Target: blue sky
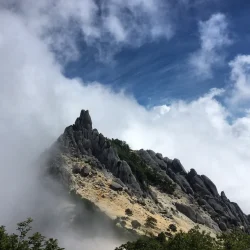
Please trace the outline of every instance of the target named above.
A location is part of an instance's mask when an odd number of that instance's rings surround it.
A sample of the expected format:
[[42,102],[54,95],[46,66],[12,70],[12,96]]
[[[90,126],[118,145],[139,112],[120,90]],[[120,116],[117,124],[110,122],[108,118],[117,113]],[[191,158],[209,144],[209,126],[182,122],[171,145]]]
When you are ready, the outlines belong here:
[[[111,87],[116,90],[122,89],[135,96],[139,103],[146,106],[153,106],[171,102],[174,99],[191,100],[206,93],[212,88],[224,88],[229,85],[230,69],[228,64],[237,54],[246,54],[250,53],[250,27],[248,24],[250,21],[250,2],[245,0],[237,1],[230,0],[226,1],[202,1],[198,3],[189,4],[188,6],[173,4],[173,9],[176,15],[172,18],[174,21],[174,33],[171,39],[158,38],[145,41],[139,46],[125,45],[121,48],[117,48],[117,52],[108,61],[100,59],[98,55],[98,51],[94,48],[86,45],[83,41],[79,40],[80,54],[80,58],[76,61],[68,63],[65,68],[65,75],[69,77],[80,77],[85,81],[98,81]],[[214,13],[221,13],[225,15],[228,28],[228,33],[232,42],[223,52],[218,52],[225,54],[225,61],[218,67],[214,68],[211,77],[208,78],[198,77],[192,74],[187,64],[187,58],[200,48],[199,22],[208,20]]]

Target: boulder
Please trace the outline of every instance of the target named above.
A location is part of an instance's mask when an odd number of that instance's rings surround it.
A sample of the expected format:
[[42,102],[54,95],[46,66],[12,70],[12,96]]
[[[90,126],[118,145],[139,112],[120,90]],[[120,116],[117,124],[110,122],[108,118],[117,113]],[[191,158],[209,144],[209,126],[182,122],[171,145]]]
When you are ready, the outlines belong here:
[[151,197],[154,201],[157,205],[158,204],[158,200],[157,195],[154,191],[150,189],[149,192],[149,193]]
[[171,165],[173,160],[169,159],[168,157],[164,157],[163,159],[166,164],[167,162],[167,165]]
[[226,231],[227,229],[227,227],[225,223],[221,222],[217,225],[219,225],[219,227],[222,231]]
[[115,191],[122,191],[123,189],[123,187],[119,184],[118,183],[113,181],[110,185],[110,188]]
[[138,200],[137,198],[137,202],[143,206],[147,205],[146,204],[144,199],[143,198],[139,198]]
[[87,166],[85,166],[81,168],[80,174],[82,177],[86,177],[90,175],[91,171],[91,168]]
[[190,207],[186,205],[178,203],[175,204],[175,205],[178,211],[185,215],[186,216],[194,222],[196,223],[203,224],[205,223],[204,219],[201,216],[201,215],[196,212]]
[[119,184],[123,187],[127,187],[126,186],[119,178],[114,178],[113,181]]
[[184,176],[180,174],[177,174],[176,177],[177,182],[181,187],[185,193],[193,195],[194,193],[193,189],[192,188]]
[[181,160],[175,159],[172,161],[171,167],[172,169],[175,173],[179,173],[182,174],[187,175],[187,173],[180,161]]
[[190,172],[188,173],[187,178],[191,180],[193,177],[197,175],[197,173],[194,169],[190,169]]
[[156,157],[161,160],[164,160],[162,154],[160,153],[156,153]]
[[156,162],[160,169],[167,170],[167,166],[168,167],[166,163],[163,159],[161,154],[157,153],[156,153],[152,150],[147,150],[147,151],[151,157],[153,161],[155,161]]
[[170,167],[167,171],[167,174],[171,177],[173,181],[177,183],[185,193],[193,195],[194,193],[192,188],[185,177],[185,176],[182,175],[177,173],[177,174],[173,172],[171,168]]
[[225,213],[224,209],[219,202],[219,201],[213,198],[209,198],[207,201],[210,206],[213,207],[214,210],[218,213],[222,215],[226,214]]
[[193,185],[197,184],[204,189],[206,189],[208,193],[210,193],[211,194],[209,190],[207,188],[203,180],[199,175],[195,175],[192,179],[192,181],[191,181]]
[[209,190],[214,196],[219,197],[219,195],[217,189],[215,185],[207,176],[203,175],[201,175],[201,177],[203,181]]
[[214,211],[213,207],[208,204],[207,201],[201,198],[198,199],[198,204],[204,209],[212,216],[216,216],[218,214]]
[[210,196],[211,194],[206,187],[201,186],[197,183],[195,183],[191,186],[193,186],[193,188],[196,192],[196,194],[198,194],[203,197],[206,196]]
[[112,171],[114,175],[120,179],[124,184],[130,188],[135,192],[140,195],[142,195],[142,192],[140,186],[132,172],[130,167],[127,163],[126,161],[118,161],[116,166],[114,167],[116,168]]
[[145,150],[141,149],[138,152],[137,150],[138,155],[148,164],[146,165],[149,165],[152,169],[159,170],[161,169],[156,161],[152,159],[153,151],[149,151],[149,152]]

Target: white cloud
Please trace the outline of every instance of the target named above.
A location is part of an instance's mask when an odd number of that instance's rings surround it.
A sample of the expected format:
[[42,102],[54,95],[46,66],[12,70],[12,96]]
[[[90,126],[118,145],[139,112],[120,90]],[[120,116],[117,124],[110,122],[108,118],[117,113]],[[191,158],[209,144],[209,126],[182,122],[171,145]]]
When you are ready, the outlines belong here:
[[[177,101],[168,106],[156,107],[149,110],[139,105],[133,98],[121,93],[115,93],[98,83],[85,84],[78,79],[68,79],[63,76],[61,66],[54,58],[49,46],[41,36],[41,31],[48,30],[50,23],[34,10],[22,15],[1,9],[0,14],[0,119],[0,172],[0,199],[5,205],[0,208],[0,219],[2,223],[19,218],[29,212],[34,213],[39,208],[43,208],[53,201],[53,205],[58,201],[51,198],[46,202],[47,195],[43,194],[42,190],[36,181],[37,171],[36,166],[29,164],[61,134],[66,126],[73,123],[81,109],[89,109],[93,119],[94,125],[100,132],[109,137],[117,137],[126,141],[134,148],[150,148],[172,158],[177,157],[182,161],[186,169],[195,168],[199,173],[208,175],[216,184],[220,190],[225,190],[229,198],[238,202],[248,213],[250,211],[249,192],[250,185],[248,179],[250,156],[249,148],[250,140],[246,140],[250,130],[250,117],[247,115],[234,121],[231,125],[228,121],[229,111],[215,99],[218,95],[222,94],[222,90],[213,89],[206,95],[191,102]],[[214,52],[214,38],[204,43],[203,47]],[[43,20],[37,25],[36,21],[37,15]],[[143,1],[137,1],[129,4],[136,6]],[[59,239],[66,240],[63,234],[58,234]],[[145,1],[142,6],[147,7],[151,3]],[[241,70],[236,70],[237,75],[241,75]],[[37,198],[42,198],[42,202],[38,203]],[[34,23],[26,22],[33,19]],[[219,43],[225,44],[222,39]]]
[[153,110],[157,112],[155,113],[159,113],[159,115],[163,115],[168,112],[170,111],[170,107],[166,105],[162,105],[160,106],[155,106],[154,105]]
[[[130,0],[126,1],[116,0],[111,0],[104,4],[103,3],[102,9],[106,9],[107,13],[106,18],[104,15],[104,22],[111,17],[116,17],[122,24],[123,22],[127,33],[127,41],[134,43],[140,43],[146,38],[153,39],[161,37],[164,37],[168,39],[172,37],[173,33],[173,29],[172,24],[170,20],[170,16],[169,7],[166,1],[158,0],[154,1],[150,0]],[[113,29],[108,29],[108,33],[109,32],[113,33]]]
[[238,55],[234,60],[229,63],[229,64],[231,68],[231,83],[232,81],[230,92],[230,96],[228,97],[228,101],[230,105],[237,106],[248,105],[249,108],[250,100],[250,55]]
[[213,15],[206,21],[201,21],[199,24],[200,41],[201,45],[200,49],[192,54],[189,59],[189,63],[195,75],[204,78],[211,78],[213,75],[213,69],[216,67],[221,66],[224,62],[225,55],[224,51],[225,47],[229,46],[232,42],[229,36],[228,23],[228,19],[227,21],[225,14],[218,13]]
[[118,42],[121,42],[125,40],[126,38],[126,33],[119,19],[115,16],[110,16],[106,18],[105,23],[106,26],[109,31],[115,38]]
[[[23,0],[18,1],[14,0],[2,0],[0,6],[11,10],[22,17],[28,26],[41,37],[45,39],[52,49],[58,52],[58,56],[62,61],[73,60],[79,56],[77,41],[83,38],[86,43],[100,48],[100,59],[105,59],[104,51],[110,54],[122,45],[133,46],[139,46],[144,43],[145,39],[150,40],[161,37],[169,39],[173,36],[173,29],[167,3],[162,0],[150,1],[152,0],[131,0],[127,1],[115,0],[102,1],[98,4],[93,0],[74,0],[70,1],[58,0],[45,0],[41,1]],[[75,37],[77,33],[79,37]]]

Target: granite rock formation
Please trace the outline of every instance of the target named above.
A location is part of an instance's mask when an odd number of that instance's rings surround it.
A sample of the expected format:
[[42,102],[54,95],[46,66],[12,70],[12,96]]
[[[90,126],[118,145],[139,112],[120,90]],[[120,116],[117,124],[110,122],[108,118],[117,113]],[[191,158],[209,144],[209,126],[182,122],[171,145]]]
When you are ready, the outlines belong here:
[[[110,187],[114,190],[120,191],[125,190],[128,194],[136,196],[142,204],[144,198],[151,198],[157,205],[158,201],[152,191],[145,191],[145,187],[142,187],[142,181],[138,179],[138,170],[137,174],[126,161],[120,158],[115,147],[112,144],[110,140],[106,138],[96,129],[92,129],[92,121],[89,112],[82,110],[79,116],[73,125],[67,127],[64,132],[53,145],[48,152],[48,159],[47,164],[51,173],[58,176],[69,188],[72,184],[71,174],[79,174],[83,177],[94,175],[95,170],[76,165],[71,169],[63,169],[62,166],[66,163],[62,155],[69,155],[74,158],[81,159],[85,159],[93,169],[97,169],[107,175],[111,174],[115,177]],[[167,180],[175,184],[179,190],[189,198],[191,202],[189,206],[179,203],[175,203],[176,209],[194,222],[200,224],[204,224],[217,230],[225,231],[239,226],[249,233],[250,224],[250,220],[248,216],[244,214],[238,205],[227,198],[224,192],[219,194],[215,184],[205,175],[200,175],[192,168],[188,173],[179,160],[175,159],[172,160],[157,153],[151,150],[141,150],[137,151],[133,151],[146,166],[150,171],[159,173]],[[208,215],[209,221],[203,217],[204,213]]]

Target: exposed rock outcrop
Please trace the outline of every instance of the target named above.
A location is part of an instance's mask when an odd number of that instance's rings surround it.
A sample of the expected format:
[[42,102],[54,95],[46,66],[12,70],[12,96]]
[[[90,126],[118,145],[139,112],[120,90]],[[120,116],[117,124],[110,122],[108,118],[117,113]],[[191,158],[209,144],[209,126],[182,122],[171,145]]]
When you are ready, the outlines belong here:
[[175,205],[178,211],[179,211],[185,215],[193,221],[193,222],[201,224],[205,224],[205,221],[198,212],[195,211],[190,207],[183,204],[176,203]]
[[[173,207],[170,209],[161,207],[164,201],[158,198],[156,193],[151,190],[145,178],[145,172],[151,173],[151,177],[156,173],[166,182],[176,184],[178,192],[168,195],[169,199],[173,199],[176,195],[181,200],[175,203],[176,209],[195,223],[205,225],[217,231],[220,230],[224,231],[236,227],[243,227],[247,232],[250,227],[250,218],[244,214],[238,205],[227,198],[223,191],[220,196],[215,184],[205,175],[200,175],[193,169],[187,172],[178,158],[172,160],[157,153],[151,150],[145,150],[133,151],[137,158],[128,162],[118,155],[117,150],[109,139],[105,138],[98,130],[92,128],[92,121],[89,112],[82,110],[79,116],[73,125],[67,127],[64,132],[53,145],[48,152],[47,166],[49,166],[49,171],[69,187],[74,190],[76,175],[86,179],[90,178],[97,170],[102,172],[103,176],[111,180],[109,187],[118,194],[124,192],[132,197],[135,196],[137,203],[147,210],[148,201],[152,202],[150,206],[151,213],[159,213],[164,210],[165,218],[168,219],[175,217],[176,213]],[[143,169],[131,166],[137,162],[143,162]],[[182,204],[181,199],[183,196],[189,204]],[[139,224],[134,221],[132,227],[136,229]],[[169,189],[164,189],[164,183],[161,183],[161,187],[160,191]],[[71,164],[68,163],[74,159],[77,163]]]
[[62,152],[70,154],[80,158],[85,155],[94,157],[98,160],[94,163],[98,166],[96,167],[102,168],[104,167],[110,171],[125,184],[135,193],[142,196],[142,192],[140,186],[131,170],[130,166],[124,161],[120,160],[119,156],[108,140],[100,133],[95,129],[92,130],[92,123],[91,118],[88,111],[82,110],[79,118],[76,119],[75,124],[66,128],[64,132],[57,141],[56,146],[60,148]]

